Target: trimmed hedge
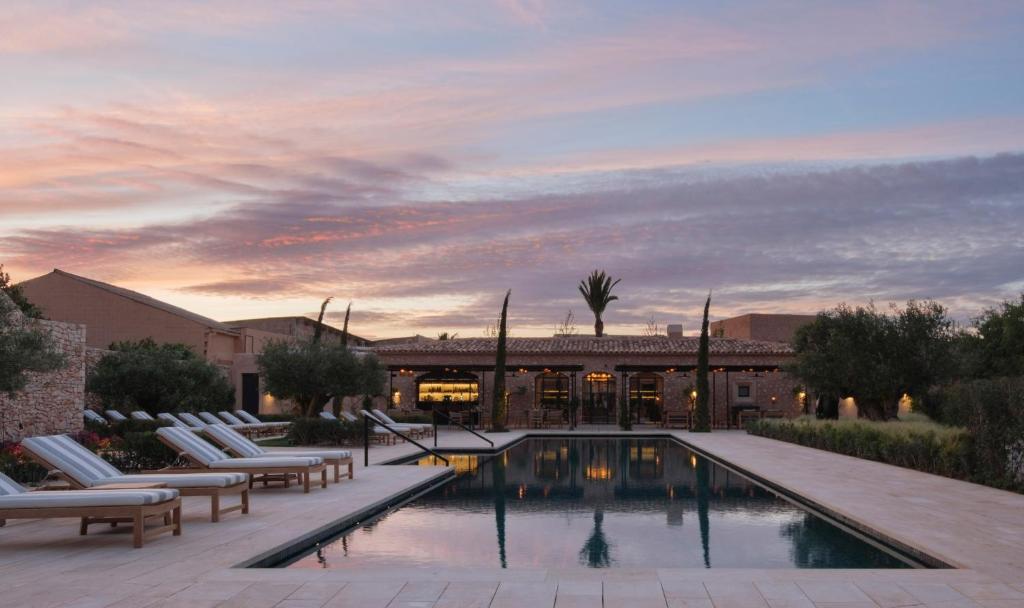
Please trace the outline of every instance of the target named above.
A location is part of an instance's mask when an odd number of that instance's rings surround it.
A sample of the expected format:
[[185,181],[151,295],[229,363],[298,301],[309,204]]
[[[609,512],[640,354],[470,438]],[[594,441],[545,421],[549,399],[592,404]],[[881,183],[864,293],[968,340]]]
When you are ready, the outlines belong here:
[[985,448],[979,448],[977,437],[965,428],[943,426],[932,422],[877,422],[858,420],[826,421],[806,417],[793,420],[763,420],[751,422],[746,429],[752,434],[851,456],[872,460],[925,472],[1011,490],[1024,492],[1024,481],[1012,477],[1006,468],[995,467],[978,456]]
[[363,428],[362,424],[339,420],[328,420],[320,418],[295,418],[289,428],[287,436],[288,442],[293,445],[310,446],[326,445],[333,446],[363,446]]

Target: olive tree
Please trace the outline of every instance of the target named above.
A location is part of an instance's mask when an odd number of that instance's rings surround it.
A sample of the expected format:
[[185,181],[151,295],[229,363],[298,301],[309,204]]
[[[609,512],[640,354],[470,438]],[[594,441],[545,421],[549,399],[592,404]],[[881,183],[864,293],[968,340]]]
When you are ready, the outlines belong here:
[[5,293],[0,292],[0,391],[12,396],[26,386],[29,372],[46,372],[58,370],[65,365],[65,358],[56,348],[49,333],[39,327],[30,319],[25,316]]
[[343,397],[361,395],[378,395],[383,391],[385,375],[383,367],[374,355],[359,356],[340,343],[326,343],[318,341],[305,340],[301,341],[275,341],[267,345],[259,358],[259,369],[267,391],[276,397],[290,400],[295,404],[298,415],[305,417],[315,416],[333,399],[340,401]]
[[806,384],[825,403],[830,404],[842,397],[854,397],[861,416],[882,420],[895,417],[900,396],[907,394],[916,399],[923,399],[929,387],[948,378],[952,371],[951,356],[954,333],[945,309],[937,303],[910,301],[903,310],[893,307],[891,314],[880,312],[872,305],[852,308],[844,304],[818,314],[815,321],[798,329],[794,338],[796,359],[788,370]]
[[148,338],[138,341],[117,342],[111,345],[111,352],[103,356],[87,378],[86,391],[99,397],[105,406],[144,410],[153,415],[165,412],[230,408],[234,402],[234,390],[223,371],[197,354],[188,345],[171,343],[159,344]]

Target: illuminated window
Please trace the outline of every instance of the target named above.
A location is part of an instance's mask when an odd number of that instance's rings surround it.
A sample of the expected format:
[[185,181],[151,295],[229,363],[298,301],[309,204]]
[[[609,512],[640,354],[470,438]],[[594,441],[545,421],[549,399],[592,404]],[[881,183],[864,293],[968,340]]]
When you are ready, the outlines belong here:
[[453,374],[425,374],[418,379],[417,390],[417,406],[421,409],[431,409],[435,407],[442,409],[464,409],[476,407],[479,401],[479,384],[475,375],[467,373]]
[[541,408],[560,409],[568,406],[570,389],[570,380],[565,374],[557,373],[545,373],[540,375],[536,379],[535,394],[536,405]]
[[584,377],[583,388],[583,416],[585,422],[594,423],[609,423],[615,420],[616,392],[615,378],[612,374],[605,372],[591,372]]
[[661,421],[661,408],[663,392],[663,378],[656,373],[640,373],[629,378],[629,386],[630,402],[635,411],[639,416],[652,421]]

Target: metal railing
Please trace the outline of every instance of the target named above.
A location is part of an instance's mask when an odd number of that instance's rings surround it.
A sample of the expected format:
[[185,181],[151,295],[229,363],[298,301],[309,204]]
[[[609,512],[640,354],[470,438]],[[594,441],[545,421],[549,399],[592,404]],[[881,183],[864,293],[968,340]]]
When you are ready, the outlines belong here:
[[[388,424],[373,417],[372,420],[374,424],[379,426],[411,443],[440,460],[444,462],[446,466],[450,466],[450,461],[442,455],[418,442],[388,425]],[[369,466],[369,446],[371,415],[364,410],[360,410],[360,414],[363,416],[364,424],[364,466]]]
[[432,411],[433,434],[434,440],[434,447],[437,447],[437,416],[440,415],[447,419],[449,425],[454,424],[484,440],[492,447],[494,447],[494,442],[458,421],[454,420],[450,415],[433,408]]

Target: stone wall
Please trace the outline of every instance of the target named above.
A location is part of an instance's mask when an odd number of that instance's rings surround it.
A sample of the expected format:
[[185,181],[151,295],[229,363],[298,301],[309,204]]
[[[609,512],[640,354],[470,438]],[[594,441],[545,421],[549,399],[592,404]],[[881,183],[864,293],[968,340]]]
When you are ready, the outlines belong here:
[[0,392],[0,441],[16,441],[28,436],[73,432],[83,429],[82,413],[85,399],[85,352],[86,330],[85,325],[48,321],[37,321],[24,318],[18,311],[12,315],[16,323],[34,323],[52,335],[56,347],[66,356],[66,365],[63,369],[49,373],[29,373],[28,385],[13,397]]

